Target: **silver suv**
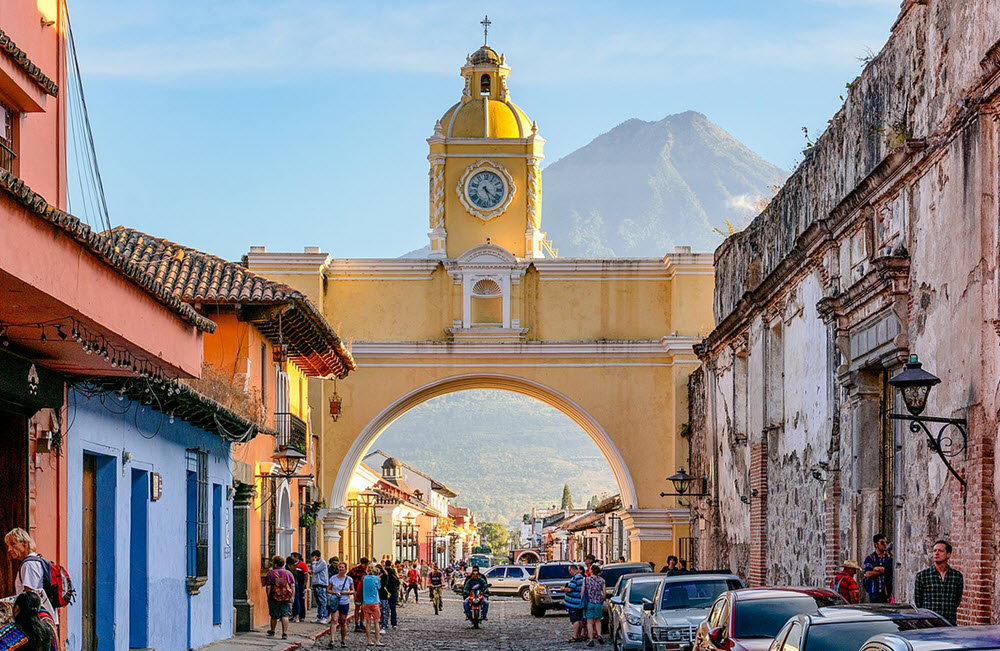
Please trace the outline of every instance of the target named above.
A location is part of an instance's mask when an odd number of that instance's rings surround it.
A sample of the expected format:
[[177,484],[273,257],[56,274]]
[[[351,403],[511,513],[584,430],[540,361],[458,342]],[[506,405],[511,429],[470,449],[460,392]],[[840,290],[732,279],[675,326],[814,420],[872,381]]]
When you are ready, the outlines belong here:
[[491,594],[500,595],[516,595],[526,601],[530,598],[531,580],[534,574],[535,566],[519,565],[498,565],[490,568],[483,573],[488,582]]
[[692,648],[697,627],[708,614],[716,598],[724,592],[745,587],[742,579],[729,572],[691,572],[671,573],[661,581],[652,599],[645,599],[643,603],[642,632],[644,651],[664,651],[669,650],[688,651]]

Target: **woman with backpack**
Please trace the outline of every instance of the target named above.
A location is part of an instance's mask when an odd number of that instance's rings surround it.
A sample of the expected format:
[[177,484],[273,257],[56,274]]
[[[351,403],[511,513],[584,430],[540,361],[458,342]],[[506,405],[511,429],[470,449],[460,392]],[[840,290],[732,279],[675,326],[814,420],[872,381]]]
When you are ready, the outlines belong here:
[[[28,590],[34,592],[40,600],[39,616],[55,630],[59,623],[57,610],[53,605],[47,590],[54,587],[50,579],[48,589],[46,585],[46,575],[54,567],[61,569],[45,560],[42,556],[35,551],[35,543],[28,532],[20,528],[14,528],[5,535],[4,539],[9,557],[13,560],[20,562],[20,566],[15,582],[15,597]],[[59,596],[59,592],[53,592],[55,597]],[[67,586],[71,594],[73,588]]]
[[267,597],[270,620],[270,628],[267,632],[267,636],[274,636],[276,624],[280,619],[282,631],[281,639],[287,639],[287,631],[296,588],[294,575],[285,568],[285,559],[277,555],[272,558],[272,568],[265,577],[264,582]]

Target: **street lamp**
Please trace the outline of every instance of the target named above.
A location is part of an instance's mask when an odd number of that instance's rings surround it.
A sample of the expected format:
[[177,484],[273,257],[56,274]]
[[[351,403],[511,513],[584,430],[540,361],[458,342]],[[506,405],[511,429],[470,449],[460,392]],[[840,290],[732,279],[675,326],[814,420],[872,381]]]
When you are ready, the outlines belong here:
[[[908,420],[911,433],[924,433],[928,438],[929,445],[941,459],[950,473],[959,481],[964,490],[968,484],[952,465],[948,459],[963,453],[967,446],[967,421],[963,418],[950,418],[922,416],[930,389],[942,382],[939,378],[923,369],[916,354],[910,356],[903,371],[890,379],[889,384],[901,391],[904,403],[909,414],[887,414],[887,418],[895,420]],[[961,436],[960,442],[945,432],[950,427],[956,428]],[[936,436],[931,433],[927,423],[942,424]]]
[[303,465],[306,456],[294,448],[289,447],[283,447],[275,452],[272,456],[273,463],[277,464],[283,475],[290,477]]
[[689,492],[693,482],[698,481],[699,479],[689,474],[681,466],[675,474],[666,479],[674,485],[675,493],[660,492],[661,497],[671,496],[686,497],[700,497],[708,495],[707,488],[707,477],[704,476],[700,477],[700,492],[696,493]]

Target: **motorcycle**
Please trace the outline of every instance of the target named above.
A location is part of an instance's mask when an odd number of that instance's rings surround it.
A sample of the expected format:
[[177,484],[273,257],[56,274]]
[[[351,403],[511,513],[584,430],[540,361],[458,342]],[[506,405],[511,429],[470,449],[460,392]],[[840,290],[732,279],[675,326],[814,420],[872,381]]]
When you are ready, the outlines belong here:
[[479,629],[482,618],[485,597],[480,587],[476,586],[471,591],[468,597],[470,608],[470,620],[474,629]]

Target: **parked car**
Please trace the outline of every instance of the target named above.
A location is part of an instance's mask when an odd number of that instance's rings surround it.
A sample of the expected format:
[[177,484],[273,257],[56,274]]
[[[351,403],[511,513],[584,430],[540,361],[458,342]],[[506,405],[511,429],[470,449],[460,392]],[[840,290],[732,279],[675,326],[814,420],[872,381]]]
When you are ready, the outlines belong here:
[[601,566],[601,577],[606,581],[606,591],[607,597],[603,606],[602,629],[602,633],[606,634],[610,634],[610,599],[614,593],[617,584],[619,580],[623,575],[630,574],[653,573],[651,566],[647,563],[637,562],[624,562],[620,563],[610,563]]
[[490,587],[491,594],[500,595],[517,595],[526,601],[530,598],[531,581],[534,571],[534,566],[520,565],[501,565],[490,568],[483,573]]
[[745,587],[741,578],[729,572],[698,571],[694,572],[674,572],[662,578],[652,600],[644,600],[642,624],[643,636],[643,650],[648,651],[691,650],[696,628],[708,614],[716,598],[724,592]]
[[816,612],[822,607],[846,605],[844,598],[837,592],[824,588],[781,588],[752,588],[729,591],[717,597],[707,618],[699,625],[694,642],[694,651],[766,651],[774,637],[789,619],[798,614]]
[[651,601],[664,574],[648,572],[622,575],[618,580],[609,601],[609,616],[608,631],[615,651],[621,651],[625,649],[642,649],[642,607],[644,599]]
[[531,584],[531,588],[529,592],[530,614],[536,617],[543,617],[548,610],[564,608],[564,594],[561,590],[570,579],[569,566],[574,563],[566,561],[540,563],[536,568]]
[[1000,651],[1000,626],[962,626],[955,627],[905,631],[877,635],[866,642],[861,651],[950,651],[955,650]]
[[789,620],[781,629],[769,647],[769,651],[859,651],[873,635],[939,627],[951,627],[949,623],[933,611],[902,604],[866,604],[822,608],[816,613],[798,615]]

